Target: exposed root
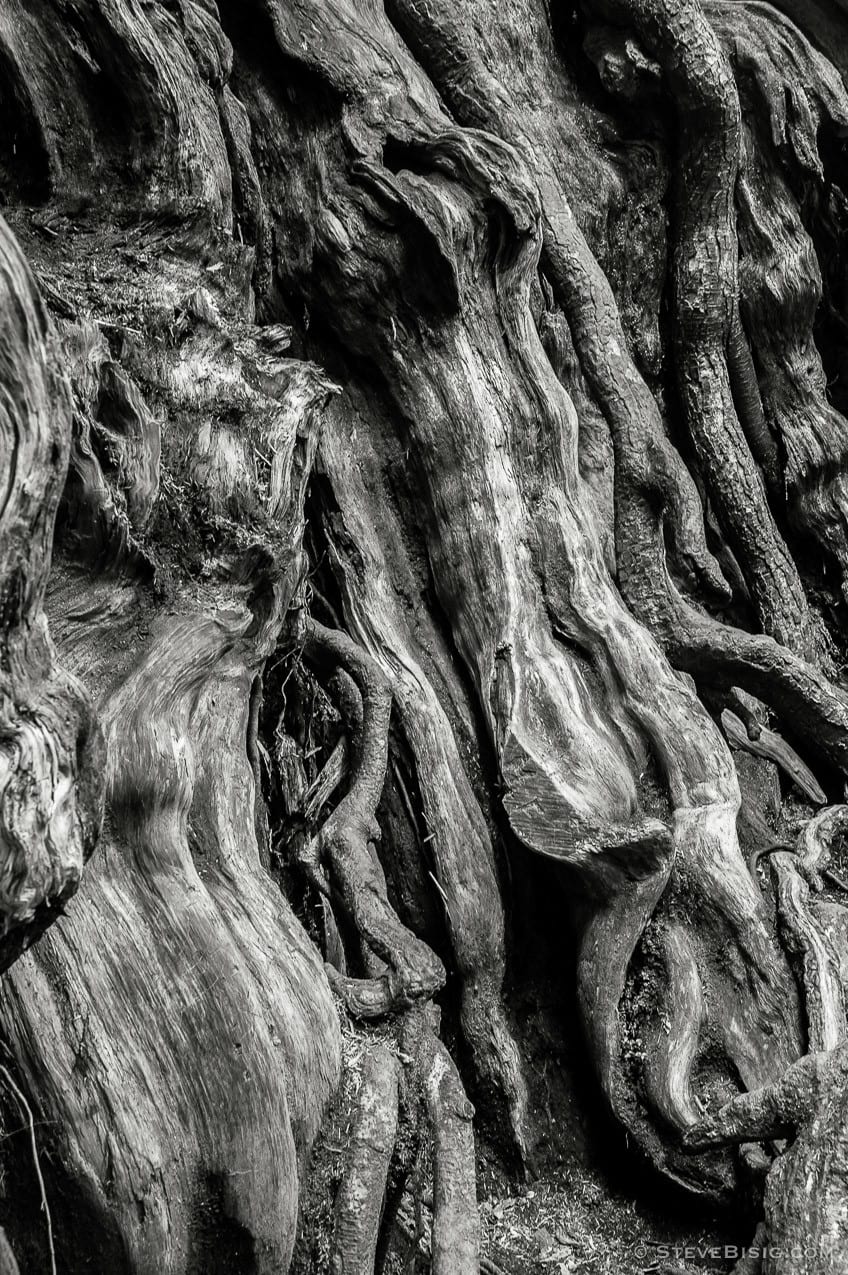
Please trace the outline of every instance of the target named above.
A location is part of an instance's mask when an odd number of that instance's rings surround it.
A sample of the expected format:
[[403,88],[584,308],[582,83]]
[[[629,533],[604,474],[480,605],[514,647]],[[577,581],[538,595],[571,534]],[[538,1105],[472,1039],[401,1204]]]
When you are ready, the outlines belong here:
[[805,662],[764,634],[753,634],[721,624],[687,604],[666,580],[658,590],[656,580],[663,581],[661,560],[643,542],[644,554],[640,562],[635,553],[630,560],[634,590],[628,589],[628,597],[654,630],[675,666],[720,688],[740,687],[772,709],[778,717],[784,718],[811,751],[848,773],[848,697],[811,664]]
[[504,1113],[520,1156],[527,1159],[527,1096],[518,1050],[502,1004],[505,958],[504,913],[490,832],[469,778],[464,742],[473,735],[461,687],[453,673],[451,654],[443,649],[439,632],[422,604],[410,563],[403,549],[403,532],[387,508],[375,523],[366,475],[376,468],[360,436],[354,448],[347,415],[333,411],[320,448],[338,510],[323,519],[329,558],[341,594],[346,625],[389,679],[403,737],[413,761],[421,806],[413,809],[404,785],[399,783],[410,823],[421,831],[419,852],[431,867],[440,896],[460,987],[460,1021],[478,1084],[491,1096],[496,1111]]
[[827,871],[834,841],[848,832],[848,806],[838,804],[820,812],[805,824],[798,837],[796,845],[796,852],[808,876],[818,873],[823,874]]
[[621,1061],[621,1028],[618,1011],[624,993],[629,965],[639,939],[666,886],[671,868],[670,864],[649,878],[633,886],[628,895],[619,895],[593,917],[583,937],[578,964],[578,994],[582,1018],[594,1064],[601,1084],[615,1114],[629,1128],[638,1127],[652,1153],[662,1158],[663,1152],[653,1131],[645,1128],[644,1116],[636,1111],[632,1094],[623,1081]]
[[[310,618],[307,622],[307,655],[325,660],[329,656],[344,668],[361,696],[361,718],[355,704],[348,704],[347,719],[353,718],[353,762],[350,789],[320,830],[319,863],[326,862],[331,883],[361,937],[389,966],[384,974],[358,980],[328,969],[332,987],[343,997],[350,1013],[361,1018],[377,1018],[430,998],[445,977],[437,958],[402,925],[387,900],[385,880],[376,857],[369,852],[368,841],[375,837],[374,817],[386,771],[388,723],[392,694],[376,663],[344,633],[328,630]],[[424,1008],[411,1016],[404,1036],[415,1040],[415,1067],[423,1090],[434,1141],[434,1206],[431,1268],[439,1275],[478,1271],[479,1225],[476,1208],[473,1112],[452,1059],[434,1031],[432,1009]],[[367,1242],[372,1269],[376,1232],[371,1215],[358,1220],[354,1239],[348,1245],[337,1223],[335,1258],[339,1272],[364,1270],[361,1246]],[[385,1115],[386,1095],[381,1093],[378,1146],[371,1131],[368,1174],[378,1175],[384,1188],[390,1150]],[[345,1177],[337,1217],[349,1218],[352,1195],[362,1195],[363,1167],[354,1162]],[[378,1100],[369,1089],[374,1078],[368,1070],[365,1120],[370,1128]],[[360,1120],[354,1140],[354,1157],[362,1124]]]
[[[302,859],[321,896],[332,981],[352,1013],[373,1018],[403,1012],[418,1028],[406,1074],[420,1084],[434,1140],[433,1265],[437,1275],[478,1270],[472,1111],[428,1003],[447,977],[441,963],[395,913],[375,846],[391,724],[410,757],[409,842],[438,887],[459,989],[461,1024],[478,1074],[503,1100],[522,1152],[527,1104],[518,1051],[502,1003],[505,924],[486,809],[493,799],[523,845],[564,865],[581,897],[580,1006],[594,1063],[615,1112],[661,1169],[705,1194],[732,1188],[729,1157],[688,1164],[676,1133],[697,1120],[702,1094],[775,1079],[801,1048],[797,994],[765,904],[738,851],[739,785],[730,750],[682,667],[720,699],[741,687],[791,722],[796,736],[848,772],[848,700],[816,667],[824,646],[766,499],[760,467],[776,493],[775,458],[739,313],[733,191],[740,151],[739,99],[722,49],[694,0],[627,0],[601,6],[635,20],[678,102],[682,166],[675,262],[679,386],[699,461],[766,635],[730,631],[680,596],[669,569],[714,604],[730,593],[707,539],[699,494],[630,355],[614,297],[567,204],[573,90],[558,59],[547,7],[466,0],[392,0],[391,5],[260,0],[221,6],[239,46],[233,89],[225,87],[233,55],[212,6],[184,5],[190,36],[162,5],[123,15],[106,4],[100,38],[147,109],[130,147],[110,132],[101,172],[154,171],[158,198],[191,196],[230,230],[233,196],[256,243],[266,308],[302,303],[307,342],[336,361],[350,385],[328,444],[327,560],[338,581],[334,630],[306,619],[306,657],[332,677],[347,736],[311,787],[299,758],[278,738],[285,803],[309,828],[348,784]],[[292,1250],[299,1170],[338,1070],[337,1022],[319,962],[263,868],[254,832],[257,702],[247,700],[301,573],[303,489],[316,447],[310,419],[333,389],[306,364],[282,368],[286,331],[231,332],[203,286],[163,307],[181,339],[123,341],[163,399],[180,392],[170,425],[201,404],[186,433],[186,480],[203,492],[207,520],[190,586],[203,596],[138,641],[145,600],[112,590],[67,626],[88,677],[101,681],[109,725],[110,842],[79,915],[0,989],[15,1048],[65,1138],[63,1161],[78,1168],[127,1265],[180,1270],[197,1239],[190,1199],[196,1174],[226,1175],[225,1212],[260,1273],[285,1268]],[[383,1052],[369,1070],[349,1173],[338,1200],[338,1269],[371,1265],[395,1128],[396,1062]],[[91,457],[84,503],[96,522],[100,480],[122,489],[128,521],[144,528],[159,474],[158,436],[137,403],[129,373],[109,371],[91,341],[89,363],[124,430],[111,430],[115,474],[99,462],[95,398],[83,396]],[[832,1044],[841,1028],[834,969],[811,897],[825,824],[802,853],[772,853],[781,928],[801,970],[811,1041]],[[609,426],[614,454],[615,554],[579,471],[580,422],[568,393],[564,338],[547,359],[530,301],[543,251],[546,289],[564,306],[587,385]],[[349,975],[331,904],[343,911],[363,945],[361,979]],[[766,732],[764,742],[811,794],[821,791],[798,757]],[[78,1069],[69,1029],[87,1011],[93,1019],[91,1057]],[[217,261],[250,297],[253,248]],[[113,1038],[145,1083],[117,1085]],[[48,175],[63,181],[52,139],[43,137]],[[201,1052],[212,1064],[199,1080],[184,1062]],[[104,951],[95,940],[109,923],[122,941]],[[831,1144],[845,1125],[843,1110],[828,1115]],[[38,119],[52,117],[51,85],[39,98]],[[243,540],[262,531],[262,566]],[[637,970],[655,980],[637,1004]],[[25,80],[19,48],[2,54]],[[232,540],[212,562],[222,524]]]
[[404,1048],[409,1049],[414,1039],[414,1066],[421,1083],[433,1140],[433,1215],[431,1255],[433,1275],[478,1275],[480,1230],[476,1193],[476,1179],[473,1125],[474,1108],[467,1099],[457,1068],[437,1034],[438,1015],[430,1006],[409,1017],[404,1034]]
[[844,835],[848,820],[848,807],[840,806],[819,813],[800,833],[793,851],[781,843],[768,847],[781,935],[788,950],[797,961],[799,980],[803,988],[810,1052],[790,1066],[782,1078],[773,1085],[736,1096],[717,1111],[696,1121],[683,1135],[683,1144],[692,1149],[758,1140],[795,1139],[778,1157],[768,1176],[765,1195],[766,1225],[759,1241],[764,1248],[763,1270],[770,1275],[837,1273],[843,1269],[848,1233],[844,1223],[844,1179],[848,1162],[848,1141],[845,1136],[845,1112],[848,1101],[848,1055],[844,995],[836,930],[827,925],[825,908],[810,903],[810,893],[821,889],[834,839]]
[[728,369],[735,408],[750,451],[760,467],[769,493],[777,500],[782,496],[783,482],[777,444],[765,419],[758,381],[750,347],[737,306],[731,318],[727,350]]
[[615,451],[617,561],[627,580],[627,564],[632,552],[628,547],[634,536],[665,520],[669,534],[668,549],[686,577],[712,600],[727,601],[731,593],[718,564],[707,548],[701,502],[692,477],[666,434],[657,404],[632,359],[612,290],[567,205],[545,225],[544,258],[558,301],[563,305],[584,376],[597,397],[611,432]]
[[797,962],[804,999],[807,1028],[808,1048],[814,1052],[832,1049],[846,1036],[845,1009],[838,957],[809,907],[810,887],[797,869],[794,855],[778,849],[770,857],[770,865],[775,883],[775,892],[781,936],[785,948]]
[[[728,368],[728,344],[737,353],[737,377],[749,392],[737,396],[746,411],[753,393],[749,371],[738,365],[738,249],[735,224],[734,193],[740,153],[740,107],[732,71],[724,49],[696,0],[604,0],[602,7],[634,25],[649,52],[659,61],[677,105],[679,133],[677,208],[678,224],[674,252],[675,331],[678,382],[687,422],[712,501],[742,569],[764,630],[805,658],[816,658],[822,645],[795,564],[772,518],[762,480],[736,415]],[[759,422],[752,420],[748,428],[756,435]]]
[[395,1055],[386,1045],[378,1043],[369,1051],[357,1100],[357,1113],[346,1161],[344,1175],[336,1196],[331,1266],[334,1275],[373,1275],[387,1176],[396,1138],[398,1113],[398,1063]]
[[396,1044],[381,1040],[370,1046],[357,1098],[355,1122],[336,1199],[331,1268],[340,1275],[364,1275],[388,1269],[404,1247],[425,1255],[430,1268],[441,1275],[478,1275],[480,1227],[477,1209],[473,1122],[474,1108],[467,1100],[460,1076],[445,1045],[439,1040],[439,1010],[432,1004],[418,1004],[394,1021]]
[[467,1099],[457,1070],[444,1045],[433,1036],[426,1049],[429,1055],[425,1079],[425,1089],[434,1138],[434,1206],[432,1247],[434,1275],[476,1275],[478,1268],[479,1240],[479,1219],[477,1210],[474,1142],[472,1121],[474,1110]]
[[837,806],[822,812],[807,824],[799,835],[793,854],[779,845],[770,850],[770,865],[775,884],[775,894],[782,940],[786,949],[798,963],[799,980],[804,992],[809,1051],[816,1052],[834,1049],[845,1038],[847,1029],[844,988],[842,984],[840,955],[810,896],[823,888],[823,878],[829,874],[828,864],[834,838],[843,835],[848,824],[848,806]]
[[766,858],[779,851],[792,851],[791,843],[784,841],[779,841],[757,847],[748,857],[748,866],[750,875],[754,881],[759,881],[758,873],[761,862]]
[[748,128],[743,131],[740,174],[737,189],[741,303],[757,354],[765,412],[772,431],[779,437],[785,461],[785,490],[779,494],[794,526],[815,537],[828,559],[835,559],[844,578],[848,562],[848,488],[845,477],[845,461],[848,454],[848,421],[831,403],[825,373],[813,329],[822,300],[822,273],[812,235],[810,210],[825,212],[830,174],[825,174],[819,151],[820,132],[843,132],[848,124],[848,94],[837,70],[776,7],[760,3],[730,4],[713,0],[704,6],[728,51],[736,73]]
[[658,1017],[646,1070],[646,1089],[653,1104],[673,1128],[685,1128],[699,1117],[691,1092],[691,1074],[700,1040],[700,1033],[705,1014],[703,991],[692,943],[683,925],[674,925],[663,934],[663,954],[666,966],[667,987],[664,1008]]
[[[668,1172],[667,1152],[621,1072],[618,1013],[632,953],[670,878],[721,918],[727,940],[746,955],[725,984],[729,964],[707,958],[717,982],[704,999],[721,1021],[717,1024],[733,1062],[752,1084],[765,1071],[775,1075],[796,1051],[793,995],[781,956],[768,931],[764,910],[738,855],[735,828],[739,794],[730,754],[696,697],[632,623],[611,586],[573,462],[578,421],[542,349],[527,301],[536,269],[537,236],[513,215],[509,255],[501,232],[474,278],[484,280],[494,258],[493,294],[474,292],[479,321],[472,355],[455,319],[455,299],[420,349],[429,371],[425,385],[406,347],[403,356],[352,313],[363,346],[386,372],[398,407],[417,399],[433,407],[409,421],[419,471],[428,483],[426,506],[439,512],[425,529],[435,582],[494,742],[504,789],[503,807],[514,831],[531,850],[569,863],[598,910],[588,923],[581,959],[581,1003],[595,1063],[613,1108]],[[500,67],[501,42],[516,38],[512,14],[487,4],[493,33],[475,23],[473,38],[458,21],[454,5],[401,0],[392,10],[460,121],[493,129],[513,146],[538,176],[546,263],[573,223],[559,167],[555,125],[548,130],[533,94],[549,70]],[[430,233],[448,217],[478,226],[465,172],[442,156],[441,139],[393,180]],[[669,790],[671,830],[644,808],[628,781],[639,739],[650,740]],[[643,447],[633,453],[650,497],[631,491],[625,518],[659,529],[657,506],[671,508],[686,482],[668,447],[668,471],[676,475],[660,502],[651,478],[654,452]],[[488,158],[501,202],[526,208],[526,178],[492,146]],[[599,731],[586,711],[587,678],[597,679],[614,734]],[[712,559],[696,552],[704,521],[695,495],[686,545],[701,562],[689,575],[706,579]],[[451,587],[459,552],[456,527],[463,526],[462,559],[477,564],[461,594]],[[770,1050],[762,1050],[740,998],[769,1018]],[[665,556],[660,542],[647,572],[653,587],[666,588]],[[620,419],[638,440],[663,438],[662,429],[641,429],[625,403]],[[439,232],[453,278],[466,279],[446,238]],[[610,398],[626,399],[631,382],[611,376]],[[609,324],[603,316],[595,331],[602,361]],[[713,562],[714,596],[728,593]],[[615,540],[631,552],[628,520]],[[591,329],[597,308],[590,294],[585,324]],[[531,543],[529,565],[512,547]],[[547,614],[538,616],[536,588],[542,589]],[[434,170],[452,176],[451,186],[436,184]],[[476,388],[497,384],[497,398]],[[455,510],[449,526],[441,511]]]
[[835,1062],[833,1053],[806,1054],[791,1066],[780,1080],[773,1085],[737,1095],[712,1115],[704,1117],[683,1133],[683,1142],[691,1150],[751,1140],[767,1140],[790,1137],[812,1114],[827,1089]]
[[406,1001],[399,996],[396,987],[391,983],[389,973],[371,978],[350,976],[340,971],[328,961],[325,968],[330,985],[343,1001],[348,1011],[353,1018],[365,1021],[380,1019],[406,1007]]
[[688,573],[712,598],[727,596],[727,586],[705,544],[702,509],[691,477],[665,435],[658,408],[629,353],[612,291],[580,232],[567,205],[560,202],[557,217],[545,228],[545,256],[557,297],[563,302],[583,371],[604,412],[613,437],[616,465],[616,536],[618,573],[629,605],[661,641],[675,666],[729,688],[734,682],[767,703],[778,715],[785,714],[815,749],[842,767],[848,766],[848,699],[812,667],[766,636],[750,634],[715,621],[683,600],[667,575],[661,518],[664,510],[669,519],[674,551],[686,560]]
[[363,940],[390,968],[378,980],[355,980],[335,973],[332,984],[346,1000],[351,1014],[371,1018],[431,997],[444,983],[444,967],[432,951],[403,925],[387,899],[385,879],[378,862],[368,847],[379,835],[375,814],[385,780],[388,757],[388,732],[392,698],[388,682],[374,661],[352,639],[340,631],[327,629],[312,618],[306,620],[307,655],[345,669],[361,698],[361,724],[355,723],[353,749],[354,757],[348,790],[318,832],[317,863],[320,870],[326,867],[332,889]]
[[806,1055],[791,1066],[777,1084],[738,1096],[685,1132],[684,1143],[692,1149],[756,1140],[795,1139],[776,1159],[767,1177],[765,1195],[765,1235],[763,1271],[768,1275],[841,1275],[848,1236],[844,1206],[844,1183],[848,1157],[845,1117],[848,1100],[848,1048],[844,1043],[833,1051]]
[[112,357],[102,330],[90,320],[61,324],[63,346],[73,369],[73,438],[68,479],[63,496],[60,529],[76,552],[104,572],[135,574],[146,581],[153,578],[154,565],[138,540],[150,518],[159,488],[159,469],[161,450],[160,423],[147,407],[135,383]]
[[612,293],[566,207],[557,218],[556,236],[546,237],[546,252],[558,296],[563,302],[586,379],[597,396],[610,427],[616,454],[616,531],[618,572],[628,603],[661,642],[673,663],[697,677],[728,688],[738,685],[770,706],[777,715],[785,715],[812,748],[843,768],[848,767],[848,699],[811,665],[765,635],[751,634],[716,621],[683,599],[668,576],[660,515],[653,485],[664,468],[657,463],[663,445],[669,457],[667,498],[680,512],[673,525],[675,545],[689,547],[692,570],[715,597],[720,576],[704,545],[702,511],[688,473],[664,436],[659,410],[629,354]]

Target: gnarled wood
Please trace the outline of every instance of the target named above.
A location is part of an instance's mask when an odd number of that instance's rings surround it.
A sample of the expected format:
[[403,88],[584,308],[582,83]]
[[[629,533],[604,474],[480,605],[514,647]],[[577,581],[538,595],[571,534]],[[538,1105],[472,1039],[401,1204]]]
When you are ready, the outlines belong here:
[[102,818],[104,754],[100,729],[85,690],[57,661],[43,606],[50,568],[54,520],[66,472],[70,439],[69,394],[57,368],[55,338],[29,269],[6,223],[0,219],[0,590],[0,946],[0,969],[6,968],[58,914],[63,902],[77,889],[83,865],[96,843]]
[[[473,1098],[489,1155],[514,1149],[529,1166],[542,1122],[534,1095],[544,1008],[517,1022],[521,980],[544,931],[536,882],[563,892],[560,969],[576,954],[577,1012],[589,1060],[612,1115],[662,1175],[715,1202],[735,1196],[743,1174],[729,1144],[784,1137],[764,1188],[767,1240],[804,1239],[824,1270],[844,1253],[844,982],[848,967],[841,808],[829,806],[848,771],[848,697],[840,679],[842,598],[820,550],[844,569],[843,419],[825,378],[844,358],[836,263],[822,270],[822,246],[848,218],[840,144],[848,100],[821,33],[844,26],[836,1],[818,0],[803,19],[817,53],[788,14],[748,0],[600,0],[577,9],[536,0],[181,0],[181,4],[0,2],[0,191],[54,317],[50,323],[13,237],[0,226],[0,413],[10,470],[0,524],[0,851],[6,963],[74,888],[106,807],[101,847],[67,916],[9,971],[0,990],[0,1025],[13,1081],[38,1113],[61,1260],[68,1270],[277,1272],[308,1261],[305,1217],[325,1167],[321,1121],[343,1119],[343,1019],[363,1019],[369,1057],[335,1207],[334,1268],[365,1272],[391,1254],[394,1214],[413,1173],[432,1173],[434,1271],[479,1268]],[[20,1146],[3,1143],[11,1185],[0,1219],[26,1262],[44,1267],[44,1241],[30,1221]],[[757,799],[756,766],[776,780],[775,761],[799,788],[784,802]]]

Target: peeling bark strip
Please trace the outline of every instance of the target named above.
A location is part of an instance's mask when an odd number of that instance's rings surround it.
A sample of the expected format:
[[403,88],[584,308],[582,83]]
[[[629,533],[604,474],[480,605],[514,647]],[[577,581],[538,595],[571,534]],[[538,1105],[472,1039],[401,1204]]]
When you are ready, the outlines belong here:
[[[838,0],[774,9],[755,0],[598,0],[576,7],[526,0],[190,0],[0,1],[0,198],[46,299],[5,222],[0,232],[0,969],[2,1068],[40,1133],[35,1167],[10,1129],[0,1136],[0,1222],[22,1267],[144,1275],[371,1271],[402,1259],[395,1221],[411,1196],[432,1213],[430,1264],[437,1275],[482,1268],[475,1158],[518,1173],[540,1155],[549,1174],[575,1151],[538,1100],[554,1040],[578,1027],[555,1022],[537,968],[574,978],[585,1049],[613,1117],[660,1174],[715,1204],[737,1196],[745,1177],[734,1144],[763,1141],[766,1271],[788,1271],[780,1248],[800,1244],[809,1272],[845,1267],[846,808],[830,804],[848,773],[844,601],[820,551],[846,570],[844,244],[848,242],[847,93],[822,37],[848,28]],[[67,916],[20,956],[74,889],[101,827],[104,834]],[[338,1181],[330,1231],[310,1238],[310,1208]],[[49,1230],[32,1222],[32,1172],[50,1203]],[[780,809],[776,764],[796,788]]]

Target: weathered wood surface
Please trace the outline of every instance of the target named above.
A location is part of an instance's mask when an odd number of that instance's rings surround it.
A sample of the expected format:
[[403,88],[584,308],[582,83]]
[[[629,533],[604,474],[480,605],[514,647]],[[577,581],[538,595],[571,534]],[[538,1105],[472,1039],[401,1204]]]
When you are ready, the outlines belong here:
[[[844,329],[837,312],[847,221],[841,141],[848,123],[842,6],[675,0],[597,0],[577,14],[534,0],[312,0],[161,4],[0,0],[0,187],[12,229],[0,224],[0,417],[5,495],[0,514],[0,903],[4,966],[57,914],[103,830],[76,900],[0,984],[2,1036],[20,1081],[48,1125],[64,1263],[138,1272],[289,1268],[310,1150],[339,1081],[341,1036],[333,988],[351,1016],[397,1022],[396,1049],[373,1056],[335,1233],[338,1270],[373,1266],[381,1209],[355,1216],[365,1184],[380,1196],[395,1161],[397,1075],[419,1085],[435,1154],[433,1269],[475,1269],[471,1117],[462,1081],[526,1161],[536,1136],[521,1040],[504,996],[511,897],[502,866],[532,852],[553,861],[568,892],[581,1022],[600,1087],[619,1122],[659,1169],[694,1193],[727,1199],[740,1179],[728,1141],[772,1138],[743,1094],[811,1091],[796,1141],[775,1162],[764,1196],[769,1236],[808,1236],[844,1260],[844,1181],[827,1156],[841,1154],[844,910],[818,860],[837,846],[841,815],[807,809],[795,852],[778,847],[728,743],[781,765],[815,805],[837,798],[848,769],[848,697],[839,676],[846,539]],[[447,984],[467,1059],[463,1079],[435,1030],[431,1001]],[[30,1262],[44,1261],[20,1188],[2,1219]],[[322,917],[320,950],[290,902],[294,879]],[[766,830],[749,871],[736,826],[744,798],[748,831]],[[822,1184],[814,1217],[799,1196],[803,1172]]]

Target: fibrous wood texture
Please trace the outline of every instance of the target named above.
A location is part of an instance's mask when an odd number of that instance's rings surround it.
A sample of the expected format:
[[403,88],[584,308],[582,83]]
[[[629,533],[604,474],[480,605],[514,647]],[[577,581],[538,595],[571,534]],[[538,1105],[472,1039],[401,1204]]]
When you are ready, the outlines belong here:
[[[514,907],[532,908],[533,856],[544,858],[561,897],[563,955],[573,963],[574,1019],[602,1099],[641,1156],[691,1194],[727,1203],[760,1163],[767,1185],[752,1188],[781,1272],[782,1250],[804,1242],[808,1270],[840,1270],[848,1259],[843,1143],[846,928],[840,876],[848,752],[848,694],[843,683],[846,563],[845,270],[848,18],[837,0],[774,7],[754,0],[600,0],[577,7],[534,0],[176,0],[0,1],[0,194],[0,397],[5,493],[0,511],[0,905],[4,927],[0,1011],[4,1056],[50,1132],[50,1188],[62,1269],[169,1272],[288,1270],[319,1130],[341,1082],[343,1033],[352,1019],[375,1031],[363,1068],[328,1259],[336,1271],[365,1271],[390,1259],[393,1207],[430,1155],[433,1270],[471,1272],[479,1266],[472,1115],[522,1171],[531,1170],[540,1131],[526,1036],[512,1009],[507,971]],[[2,1222],[30,1269],[46,1261],[27,1167],[16,1166]],[[817,1182],[815,1217],[802,1197]]]

